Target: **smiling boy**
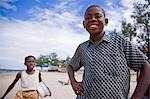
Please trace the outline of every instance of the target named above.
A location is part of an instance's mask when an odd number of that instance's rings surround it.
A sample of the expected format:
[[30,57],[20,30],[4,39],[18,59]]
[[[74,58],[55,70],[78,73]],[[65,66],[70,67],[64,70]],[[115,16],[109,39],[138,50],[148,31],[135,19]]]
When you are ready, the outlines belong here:
[[[104,30],[104,28],[108,23],[108,19],[106,18],[104,10],[99,6],[97,5],[90,5],[92,6],[88,7],[85,13],[83,24],[84,28],[89,32],[90,36],[89,40],[84,42],[79,45],[73,57],[72,58],[68,67],[68,73],[72,87],[77,97],[76,99],[128,99],[129,97],[130,81],[130,71],[129,73],[130,68],[132,69],[137,68],[142,71],[139,78],[139,82],[133,94],[132,99],[142,99],[142,95],[143,96],[146,89],[150,83],[150,66],[148,62],[147,61],[147,57],[128,41],[127,41],[122,37],[117,34],[107,35],[106,34]],[[82,66],[84,67],[84,71],[83,78],[82,82],[78,82],[75,78],[74,76],[74,72],[79,70]]]

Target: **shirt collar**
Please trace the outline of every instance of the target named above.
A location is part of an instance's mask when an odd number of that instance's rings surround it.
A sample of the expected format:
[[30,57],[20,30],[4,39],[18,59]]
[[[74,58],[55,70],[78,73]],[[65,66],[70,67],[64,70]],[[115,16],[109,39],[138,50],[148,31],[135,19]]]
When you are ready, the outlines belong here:
[[[103,41],[109,43],[111,40],[110,36],[107,34],[105,32],[102,38],[102,43]],[[89,41],[89,45],[94,43],[92,39],[90,37]],[[100,41],[100,43],[101,43],[101,42]]]

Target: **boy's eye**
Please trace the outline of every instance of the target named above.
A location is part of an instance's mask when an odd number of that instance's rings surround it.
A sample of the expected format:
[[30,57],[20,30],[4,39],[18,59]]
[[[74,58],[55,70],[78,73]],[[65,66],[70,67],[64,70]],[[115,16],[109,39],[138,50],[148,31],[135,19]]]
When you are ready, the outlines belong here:
[[101,15],[96,15],[92,17],[90,16],[85,18],[85,20],[89,20],[93,18],[94,17],[96,19],[98,19],[102,17]]
[[97,15],[99,16],[95,16],[96,19],[101,18],[101,16]]
[[92,18],[91,17],[87,17],[84,19],[88,20]]

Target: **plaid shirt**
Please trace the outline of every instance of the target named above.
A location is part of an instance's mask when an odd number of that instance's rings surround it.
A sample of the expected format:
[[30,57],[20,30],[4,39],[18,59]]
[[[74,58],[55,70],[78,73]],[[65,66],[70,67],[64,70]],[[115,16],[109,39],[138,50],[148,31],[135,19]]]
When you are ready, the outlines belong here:
[[126,40],[121,36],[117,34],[108,35],[104,34],[103,39],[100,43],[95,45],[92,41],[93,40],[89,40],[79,45],[75,53],[70,62],[70,64],[75,71],[79,70],[82,66],[84,67],[83,82],[84,88],[85,90],[81,96],[77,96],[77,99],[127,99],[130,87],[130,74],[129,69],[131,68],[135,70],[139,70],[148,58],[140,51],[139,51],[137,47],[133,46],[130,42]]

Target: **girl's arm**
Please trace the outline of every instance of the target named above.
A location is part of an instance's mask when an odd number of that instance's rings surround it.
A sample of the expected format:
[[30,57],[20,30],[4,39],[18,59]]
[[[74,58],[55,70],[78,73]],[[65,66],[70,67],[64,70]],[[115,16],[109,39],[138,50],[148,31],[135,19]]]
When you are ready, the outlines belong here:
[[41,82],[42,81],[41,72],[39,72],[39,82]]
[[1,98],[1,99],[5,99],[4,98],[13,88],[17,82],[21,77],[21,73],[19,72],[16,76],[15,80],[13,81],[4,94]]

